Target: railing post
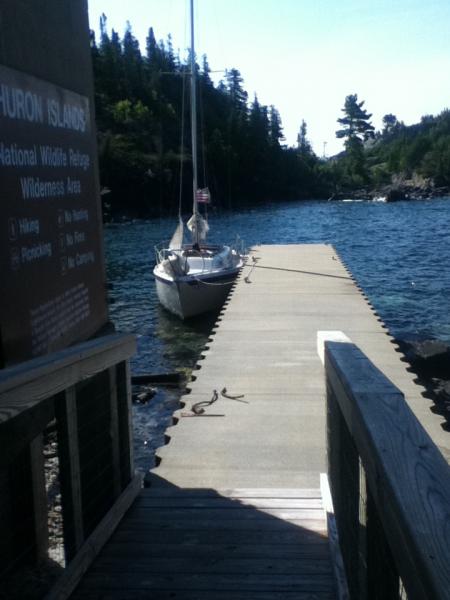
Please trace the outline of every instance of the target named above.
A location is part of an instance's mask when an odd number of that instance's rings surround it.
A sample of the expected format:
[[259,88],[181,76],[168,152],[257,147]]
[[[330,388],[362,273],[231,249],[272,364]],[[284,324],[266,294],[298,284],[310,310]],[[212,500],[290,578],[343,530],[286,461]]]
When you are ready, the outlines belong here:
[[117,499],[121,492],[121,479],[120,456],[120,436],[119,425],[118,402],[116,368],[116,364],[108,369],[109,380],[110,408],[110,430],[113,476],[113,483],[114,495]]
[[351,436],[348,431],[336,397],[328,380],[327,382],[327,418],[328,470],[336,519],[341,545],[347,549],[343,556],[351,599],[359,599],[360,590],[359,579],[351,575],[359,572],[359,458]]
[[327,342],[325,356],[327,382],[329,475],[340,539],[352,600],[396,600],[406,593],[410,599],[450,598],[450,544],[449,524],[450,514],[450,480],[448,464],[407,404],[403,395],[369,360],[357,347],[349,343]]
[[119,419],[120,449],[120,459],[122,482],[121,480],[122,489],[131,481],[134,471],[133,443],[132,445],[133,436],[131,380],[129,360],[125,360],[116,365],[117,403]]
[[366,551],[367,561],[367,587],[369,591],[369,600],[399,600],[399,577],[392,554],[390,550],[378,512],[369,488],[367,488],[367,501],[366,505],[367,525],[367,547]]
[[60,472],[61,494],[64,523],[65,552],[68,563],[74,556],[84,541],[84,532],[82,512],[81,481],[78,436],[77,402],[75,385],[64,391],[56,400],[55,410],[57,419]]

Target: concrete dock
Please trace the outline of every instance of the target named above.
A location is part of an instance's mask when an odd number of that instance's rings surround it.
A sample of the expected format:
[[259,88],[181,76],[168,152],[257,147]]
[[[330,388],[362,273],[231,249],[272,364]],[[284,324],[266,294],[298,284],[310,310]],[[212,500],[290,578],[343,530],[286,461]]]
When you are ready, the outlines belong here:
[[[246,267],[215,328],[211,341],[200,362],[195,381],[190,384],[191,393],[183,397],[186,406],[176,414],[179,422],[167,431],[171,442],[157,452],[163,462],[154,472],[176,486],[239,487],[318,487],[319,473],[326,471],[325,448],[325,384],[322,364],[318,355],[317,336],[320,331],[342,331],[403,391],[410,405],[443,453],[450,457],[448,434],[439,427],[439,418],[430,411],[431,402],[421,395],[422,389],[417,385],[383,324],[378,318],[331,246],[321,245],[262,246],[252,249],[257,264],[247,279],[252,262]],[[205,410],[205,417],[187,417],[193,404],[210,400],[216,389],[220,398]],[[219,394],[224,387],[230,396],[245,395],[240,401],[225,398]]]
[[[161,462],[151,475],[151,487],[142,494],[75,593],[75,598],[116,597],[189,598],[335,598],[330,556],[326,545],[326,522],[320,496],[320,473],[326,473],[326,413],[324,369],[318,352],[318,332],[343,332],[404,392],[407,401],[445,457],[450,458],[448,434],[441,428],[440,417],[430,411],[430,401],[425,399],[387,331],[331,246],[324,245],[256,246],[217,323],[180,410],[175,415],[176,424],[167,431],[168,443],[157,452]],[[135,594],[123,592],[130,584]],[[139,543],[139,554],[132,550]],[[138,577],[133,575],[137,563]]]

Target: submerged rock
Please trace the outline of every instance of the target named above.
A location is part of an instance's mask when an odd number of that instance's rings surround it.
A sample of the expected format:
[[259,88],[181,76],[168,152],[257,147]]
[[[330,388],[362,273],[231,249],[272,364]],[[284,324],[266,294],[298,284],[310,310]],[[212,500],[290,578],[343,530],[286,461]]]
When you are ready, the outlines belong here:
[[450,346],[442,341],[434,339],[419,341],[398,341],[400,347],[414,371],[420,376],[428,379],[435,378],[450,380]]
[[396,340],[400,349],[404,354],[406,359],[410,364],[412,369],[417,375],[419,380],[435,403],[437,410],[444,417],[450,426],[450,345],[440,340],[434,339],[428,339],[419,341],[405,340]]

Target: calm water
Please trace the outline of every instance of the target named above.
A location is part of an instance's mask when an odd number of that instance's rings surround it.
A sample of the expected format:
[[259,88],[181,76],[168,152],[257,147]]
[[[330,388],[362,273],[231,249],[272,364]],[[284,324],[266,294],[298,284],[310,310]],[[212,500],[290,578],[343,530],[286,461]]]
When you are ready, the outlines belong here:
[[[435,337],[450,342],[450,198],[392,203],[344,202],[308,202],[267,205],[263,208],[210,216],[211,240],[229,243],[238,233],[249,247],[254,244],[321,243],[333,244],[364,290],[394,336],[406,338]],[[133,372],[168,372],[192,367],[201,348],[205,343],[213,318],[202,326],[197,323],[183,324],[159,307],[151,274],[154,264],[154,245],[170,237],[175,226],[175,218],[106,226],[105,231],[108,281],[112,284],[110,314],[118,330],[137,334],[138,352],[132,363]],[[136,454],[139,466],[145,470],[152,465],[152,450],[163,443],[163,432],[178,401],[177,393],[160,391],[149,404],[135,407]]]

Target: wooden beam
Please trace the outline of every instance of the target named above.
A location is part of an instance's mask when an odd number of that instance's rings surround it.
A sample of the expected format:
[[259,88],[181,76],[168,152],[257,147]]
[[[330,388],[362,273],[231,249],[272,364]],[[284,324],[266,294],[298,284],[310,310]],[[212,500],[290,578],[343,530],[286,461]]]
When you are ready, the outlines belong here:
[[136,344],[134,336],[122,334],[115,334],[95,339],[46,356],[31,360],[0,371],[0,424],[16,417],[24,411],[29,410],[42,400],[56,394],[82,380],[91,377],[115,364],[127,359],[135,352]]
[[[24,411],[17,415],[16,418],[3,421],[0,416],[0,448],[8,450],[0,453],[0,468],[5,467],[12,463],[19,454],[45,429],[47,425],[54,417],[54,398],[48,398],[30,407],[29,411]],[[0,414],[4,414],[4,409],[0,408]]]
[[337,600],[349,600],[350,598],[344,564],[340,546],[338,533],[334,511],[333,502],[329,486],[328,478],[325,473],[320,473],[320,483],[324,510],[326,511],[327,519],[327,524],[328,540],[330,551],[333,570],[336,584]]
[[450,474],[448,464],[406,403],[402,394],[369,360],[355,345],[346,343],[326,342],[326,369],[328,384],[332,387],[349,430],[358,449],[366,474],[368,484],[397,566],[409,598],[447,598],[450,587],[450,528]]

